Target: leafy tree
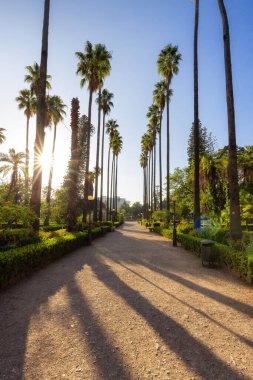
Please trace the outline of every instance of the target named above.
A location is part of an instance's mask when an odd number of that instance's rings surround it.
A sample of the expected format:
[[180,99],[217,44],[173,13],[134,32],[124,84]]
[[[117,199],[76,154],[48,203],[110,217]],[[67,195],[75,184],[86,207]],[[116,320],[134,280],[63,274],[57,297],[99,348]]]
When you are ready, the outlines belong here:
[[[199,120],[199,155],[200,157],[204,155],[211,155],[214,153],[216,146],[216,139],[212,134],[211,132],[208,132],[206,127],[202,125],[202,124]],[[189,135],[187,151],[188,157],[188,162],[191,163],[194,159],[194,124],[193,122],[191,129],[190,135]]]
[[178,73],[179,69],[179,64],[182,58],[180,53],[178,53],[178,47],[169,44],[160,52],[157,63],[158,67],[158,73],[162,75],[166,82],[167,86],[167,95],[166,99],[167,113],[167,171],[166,176],[167,180],[166,206],[167,211],[169,211],[170,205],[170,186],[169,182],[170,174],[170,136],[169,113],[169,101],[170,87],[173,76]]

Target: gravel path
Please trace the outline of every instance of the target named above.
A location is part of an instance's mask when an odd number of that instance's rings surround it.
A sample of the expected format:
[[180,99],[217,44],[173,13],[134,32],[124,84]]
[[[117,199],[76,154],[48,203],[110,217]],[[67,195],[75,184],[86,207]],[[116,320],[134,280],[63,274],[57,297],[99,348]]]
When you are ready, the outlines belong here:
[[92,245],[78,250],[43,269],[0,294],[0,380],[87,379],[91,380],[152,379],[253,379],[253,288],[222,270],[202,268],[200,260],[190,253],[178,248],[173,248],[168,240],[148,231],[133,222],[129,222],[115,232],[95,241]]

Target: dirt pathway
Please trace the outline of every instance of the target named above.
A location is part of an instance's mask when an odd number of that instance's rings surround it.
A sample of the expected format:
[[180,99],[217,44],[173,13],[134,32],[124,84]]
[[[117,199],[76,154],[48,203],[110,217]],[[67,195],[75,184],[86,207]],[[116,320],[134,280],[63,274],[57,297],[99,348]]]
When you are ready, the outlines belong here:
[[225,272],[201,267],[200,260],[190,253],[178,248],[173,248],[167,240],[149,232],[132,222],[103,238],[96,240],[91,246],[76,251],[0,294],[0,380],[87,379],[91,380],[152,379],[253,379],[253,288]]

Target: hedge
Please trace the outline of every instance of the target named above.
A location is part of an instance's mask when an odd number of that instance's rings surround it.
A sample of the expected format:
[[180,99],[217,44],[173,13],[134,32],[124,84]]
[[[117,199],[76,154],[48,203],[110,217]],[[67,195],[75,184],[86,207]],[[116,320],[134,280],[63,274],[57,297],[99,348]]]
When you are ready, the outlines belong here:
[[[239,274],[243,278],[247,280],[248,282],[253,283],[253,262],[250,256],[242,251],[238,251],[234,250],[230,247],[219,243],[215,243],[212,249],[217,258],[217,263],[222,266],[224,266],[230,270],[233,270]],[[178,242],[187,250],[191,251],[195,253],[199,256],[200,255],[202,238],[195,237],[188,234],[178,233],[177,238]],[[161,235],[171,239],[172,237],[172,231],[164,228],[155,227],[153,230]]]
[[1,250],[2,246],[5,251],[8,246],[13,246],[20,247],[29,244],[35,243],[39,241],[40,240],[39,235],[40,234],[36,233],[31,229],[26,228],[23,228],[19,229],[12,229],[0,230],[0,252],[2,249]]
[[[22,247],[8,250],[0,254],[0,289],[15,282],[19,279],[39,268],[76,249],[88,243],[88,235],[87,230],[83,232],[67,233],[62,236],[57,236],[43,241],[36,244],[32,244]],[[102,229],[97,227],[97,228],[92,229],[92,238],[95,239],[103,234]],[[105,227],[103,229],[108,232],[111,227]]]

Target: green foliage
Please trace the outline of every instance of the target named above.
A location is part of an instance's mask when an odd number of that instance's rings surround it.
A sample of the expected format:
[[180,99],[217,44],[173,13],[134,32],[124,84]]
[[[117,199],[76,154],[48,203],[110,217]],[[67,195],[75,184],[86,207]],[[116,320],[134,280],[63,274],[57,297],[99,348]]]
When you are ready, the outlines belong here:
[[152,215],[152,219],[155,220],[163,221],[163,222],[167,221],[168,217],[170,216],[168,211],[164,210],[157,210],[159,211],[154,211]]
[[35,243],[39,241],[39,235],[31,229],[22,228],[20,229],[8,229],[0,230],[0,247],[9,246],[14,246],[18,247],[33,243]]
[[29,206],[16,205],[9,202],[7,202],[2,206],[0,206],[0,225],[3,227],[8,226],[6,227],[10,228],[15,225],[21,224],[23,227],[27,227],[32,226],[36,218],[36,216]]

